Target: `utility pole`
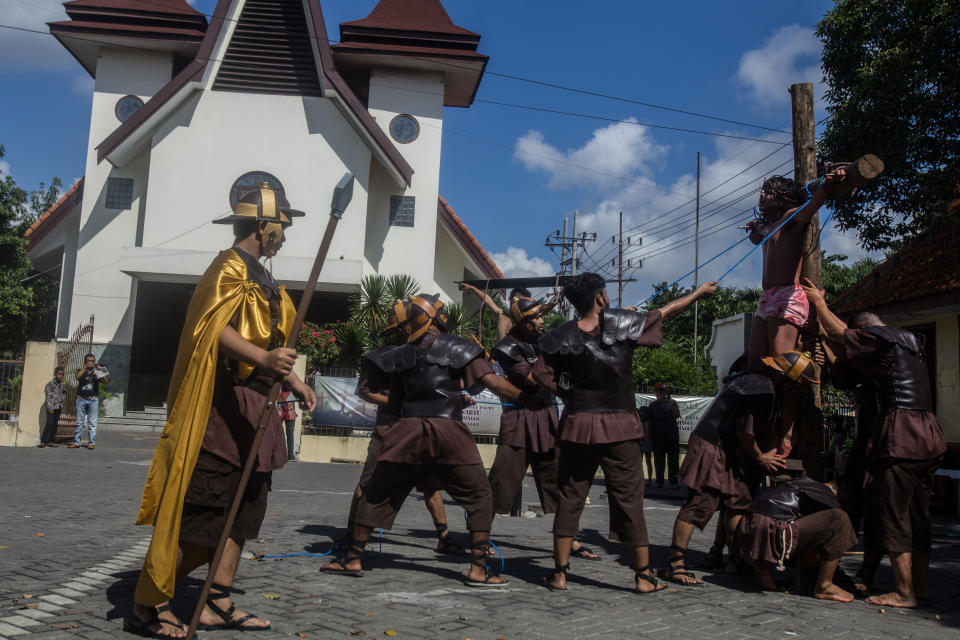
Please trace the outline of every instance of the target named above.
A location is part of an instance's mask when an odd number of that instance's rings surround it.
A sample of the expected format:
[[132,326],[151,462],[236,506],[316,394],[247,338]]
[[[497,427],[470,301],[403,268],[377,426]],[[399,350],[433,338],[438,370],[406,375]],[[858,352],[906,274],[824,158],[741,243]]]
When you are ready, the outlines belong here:
[[[562,235],[560,230],[555,231],[553,235],[546,237],[545,246],[552,249],[559,247],[561,251],[561,260],[558,275],[566,275],[568,267],[570,276],[576,275],[578,267],[577,249],[584,249],[587,243],[596,240],[596,233],[589,235],[585,232],[577,235],[578,212],[574,211],[573,224],[570,235],[568,235],[568,218],[563,219]],[[568,318],[572,319],[573,311],[571,307],[568,311]]]
[[[573,217],[572,232],[571,234],[572,238],[570,256],[571,277],[576,275],[577,265],[576,243],[577,237],[577,230],[578,212],[574,210]],[[574,310],[572,305],[569,305],[567,312],[567,319],[572,320],[574,316]]]
[[622,308],[623,280],[623,216],[622,211],[619,214],[619,230],[618,253],[618,308]]
[[[696,206],[695,245],[694,289],[696,290],[699,284],[698,274],[699,266],[699,239],[700,217],[700,164],[701,154],[698,150],[697,158]],[[695,364],[698,360],[698,301],[695,300],[694,305],[693,358]]]

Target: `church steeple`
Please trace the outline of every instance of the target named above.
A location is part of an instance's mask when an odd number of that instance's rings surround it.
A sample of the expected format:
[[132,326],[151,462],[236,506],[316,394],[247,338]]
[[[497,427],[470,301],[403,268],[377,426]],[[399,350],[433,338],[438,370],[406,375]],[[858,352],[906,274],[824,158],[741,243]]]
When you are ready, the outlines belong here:
[[340,23],[340,43],[332,47],[337,68],[360,93],[372,68],[401,68],[440,71],[444,76],[444,106],[468,107],[472,103],[488,59],[486,55],[476,52],[481,35],[454,24],[439,0],[381,0],[365,19]]

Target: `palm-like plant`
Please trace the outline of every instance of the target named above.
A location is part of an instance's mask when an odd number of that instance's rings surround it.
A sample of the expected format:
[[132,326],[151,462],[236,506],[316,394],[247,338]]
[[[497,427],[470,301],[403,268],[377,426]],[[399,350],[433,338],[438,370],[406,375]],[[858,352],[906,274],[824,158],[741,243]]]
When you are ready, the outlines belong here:
[[468,338],[476,332],[476,325],[477,313],[469,314],[464,304],[459,302],[445,304],[445,309],[448,320],[447,327],[449,333],[458,336]]
[[396,300],[405,300],[409,297],[415,295],[420,292],[420,285],[413,277],[407,274],[394,274],[386,277],[386,286],[388,297],[388,304],[392,306]]
[[392,301],[389,297],[386,277],[378,274],[370,274],[362,278],[357,290],[348,297],[348,314],[351,321],[362,326],[372,332],[376,332],[385,325],[389,307]]
[[340,362],[347,366],[358,367],[363,355],[378,345],[378,335],[369,331],[363,326],[355,322],[337,323],[334,330],[340,350]]

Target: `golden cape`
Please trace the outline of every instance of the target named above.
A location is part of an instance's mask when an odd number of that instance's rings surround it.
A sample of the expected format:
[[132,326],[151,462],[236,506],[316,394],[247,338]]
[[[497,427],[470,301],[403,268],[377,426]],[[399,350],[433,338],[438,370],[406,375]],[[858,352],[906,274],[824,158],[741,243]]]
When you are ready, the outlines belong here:
[[[168,394],[168,418],[154,454],[148,474],[136,525],[154,525],[154,531],[137,587],[135,601],[153,607],[173,597],[183,501],[203,440],[212,401],[218,358],[219,336],[229,323],[247,340],[264,348],[268,345],[271,332],[269,302],[259,286],[248,280],[246,264],[232,248],[220,253],[201,278],[189,304]],[[292,327],[295,311],[285,289],[280,286],[282,299],[278,328],[286,337]],[[251,364],[239,363],[239,376],[244,379],[252,370]]]

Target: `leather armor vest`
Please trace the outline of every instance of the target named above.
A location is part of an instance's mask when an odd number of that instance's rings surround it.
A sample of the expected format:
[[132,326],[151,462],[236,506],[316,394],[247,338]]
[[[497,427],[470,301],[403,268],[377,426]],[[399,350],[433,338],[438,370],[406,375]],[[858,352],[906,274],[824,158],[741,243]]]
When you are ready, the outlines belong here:
[[885,412],[895,409],[905,409],[934,411],[927,364],[923,351],[923,336],[907,331],[887,326],[869,326],[861,330],[891,344],[892,353],[883,358],[884,370],[883,375],[876,380],[878,397],[881,410]]
[[779,520],[791,522],[801,517],[827,509],[840,507],[839,502],[828,486],[808,478],[802,477],[793,479],[768,489],[761,489],[747,511],[767,516]]
[[755,425],[755,433],[766,426],[773,408],[774,388],[770,379],[763,374],[743,372],[730,375],[724,379],[724,385],[692,433],[716,445],[720,445],[723,441],[735,438],[737,419],[749,413],[753,413],[755,419],[765,419],[763,425]]
[[386,372],[398,374],[403,390],[403,396],[400,407],[402,417],[435,417],[462,420],[461,376],[460,370],[484,352],[481,346],[467,340],[447,334],[440,334],[427,346],[409,344],[396,347],[390,351],[370,359]]
[[632,376],[632,359],[635,342],[642,336],[647,313],[617,309],[605,309],[601,315],[599,327],[600,331],[590,335],[584,334],[579,328],[576,320],[570,321],[543,336],[540,341],[541,352],[561,356],[567,361],[563,369],[569,373],[570,385],[566,407],[569,412],[606,412],[635,411],[636,407],[634,386]]
[[[372,350],[363,357],[369,364],[369,366],[374,366],[388,373],[379,363],[384,361],[388,356],[391,351],[399,348],[395,345],[383,345]],[[377,426],[393,424],[399,417],[389,403],[387,406],[377,405],[375,423]]]
[[[537,362],[540,352],[540,345],[536,342],[528,342],[521,337],[510,332],[493,348],[492,355],[493,359],[501,365],[509,382],[529,396],[536,396],[542,401],[544,408],[552,403],[552,397],[549,392],[542,390],[536,385],[529,382],[526,377],[518,374],[512,370],[514,366],[522,362],[526,362],[532,367]],[[504,411],[518,410],[524,407],[511,405],[503,407]],[[535,408],[528,403],[527,408]]]

